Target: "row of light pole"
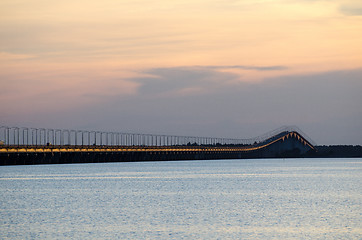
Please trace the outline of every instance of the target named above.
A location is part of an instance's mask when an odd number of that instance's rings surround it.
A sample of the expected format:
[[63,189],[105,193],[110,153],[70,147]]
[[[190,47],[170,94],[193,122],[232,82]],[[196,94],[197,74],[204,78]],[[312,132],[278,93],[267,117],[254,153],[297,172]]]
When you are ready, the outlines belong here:
[[165,135],[143,134],[127,133],[113,132],[93,131],[58,129],[35,128],[17,127],[0,126],[0,145],[12,145],[16,146],[25,145],[49,145],[92,146],[170,146],[201,145],[249,145],[254,143],[254,139],[241,139],[219,138],[202,137],[180,136]]

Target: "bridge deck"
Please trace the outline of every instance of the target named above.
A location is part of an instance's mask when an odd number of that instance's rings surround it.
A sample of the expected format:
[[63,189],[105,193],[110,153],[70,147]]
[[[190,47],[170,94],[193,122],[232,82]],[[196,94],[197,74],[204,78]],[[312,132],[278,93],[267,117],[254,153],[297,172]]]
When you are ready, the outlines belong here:
[[253,151],[265,148],[279,141],[283,141],[289,138],[295,138],[303,144],[314,150],[314,146],[312,145],[300,135],[296,132],[285,132],[260,143],[252,145],[215,145],[211,146],[207,145],[195,146],[184,145],[176,146],[102,146],[62,145],[51,145],[47,146],[41,145],[0,145],[0,153],[35,153],[68,152],[66,153],[75,152],[242,152]]

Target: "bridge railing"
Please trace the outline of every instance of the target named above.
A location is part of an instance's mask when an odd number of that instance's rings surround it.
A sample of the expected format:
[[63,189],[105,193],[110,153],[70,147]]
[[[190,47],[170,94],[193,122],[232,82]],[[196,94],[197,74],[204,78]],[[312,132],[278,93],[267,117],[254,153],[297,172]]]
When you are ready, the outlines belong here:
[[[295,127],[284,127],[277,129],[255,138],[244,139],[224,138],[201,137],[191,136],[160,135],[116,132],[94,131],[82,130],[60,129],[35,128],[19,127],[0,126],[0,145],[17,146],[42,146],[46,145],[69,146],[174,146],[197,145],[217,146],[224,145],[251,145],[262,142],[269,138],[278,134],[284,131],[295,131]],[[297,132],[301,132],[299,128]]]
[[266,141],[274,137],[274,136],[278,136],[280,134],[285,133],[296,132],[300,135],[312,145],[316,145],[316,143],[307,135],[303,132],[296,126],[283,126],[281,127],[276,129],[259,136],[255,138],[254,139],[256,143],[261,143]]
[[315,146],[318,144],[314,141],[306,134],[299,128],[297,126],[293,126],[294,131],[299,133],[304,139],[308,141],[311,145]]

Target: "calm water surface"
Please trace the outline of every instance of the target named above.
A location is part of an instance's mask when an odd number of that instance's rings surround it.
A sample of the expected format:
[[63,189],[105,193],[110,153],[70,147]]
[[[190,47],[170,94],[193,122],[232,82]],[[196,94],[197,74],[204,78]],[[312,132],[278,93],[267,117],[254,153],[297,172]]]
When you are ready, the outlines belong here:
[[0,239],[191,239],[362,239],[362,159],[308,159],[236,160],[157,162],[22,166],[0,166]]

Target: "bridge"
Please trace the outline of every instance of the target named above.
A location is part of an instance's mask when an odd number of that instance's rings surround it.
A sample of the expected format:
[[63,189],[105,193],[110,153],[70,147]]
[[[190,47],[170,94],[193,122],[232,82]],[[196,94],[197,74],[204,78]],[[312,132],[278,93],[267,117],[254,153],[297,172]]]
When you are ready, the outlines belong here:
[[142,161],[196,160],[211,159],[269,158],[284,157],[300,157],[311,151],[315,151],[314,142],[298,128],[293,126],[282,127],[255,138],[243,139],[219,138],[188,136],[160,135],[116,132],[92,131],[61,129],[15,127],[1,126],[0,131],[0,165],[39,164],[84,163],[107,162]]

